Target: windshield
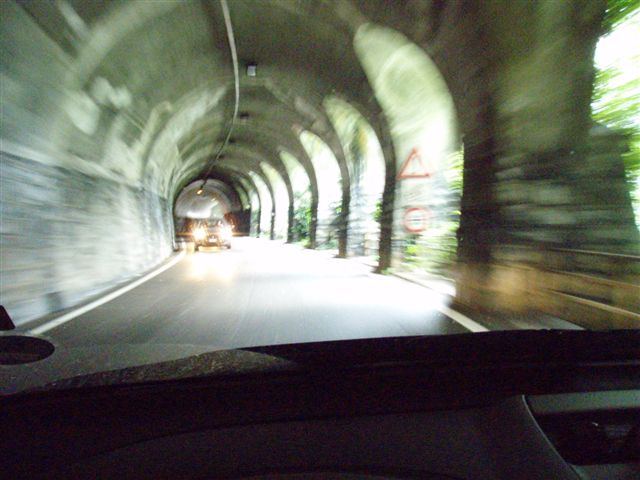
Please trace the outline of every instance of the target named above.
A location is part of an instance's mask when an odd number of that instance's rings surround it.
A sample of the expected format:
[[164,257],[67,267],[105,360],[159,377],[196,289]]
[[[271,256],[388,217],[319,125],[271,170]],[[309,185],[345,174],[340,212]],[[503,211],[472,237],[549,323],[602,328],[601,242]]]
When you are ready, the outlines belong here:
[[100,2],[76,0],[31,2],[1,1],[0,298],[3,336],[40,338],[55,346],[34,363],[28,355],[1,369],[13,380],[28,376],[43,384],[56,378],[163,361],[219,350],[294,343],[393,337],[548,329],[593,330],[634,329],[640,326],[640,5],[636,0],[600,2],[454,2],[241,0]]

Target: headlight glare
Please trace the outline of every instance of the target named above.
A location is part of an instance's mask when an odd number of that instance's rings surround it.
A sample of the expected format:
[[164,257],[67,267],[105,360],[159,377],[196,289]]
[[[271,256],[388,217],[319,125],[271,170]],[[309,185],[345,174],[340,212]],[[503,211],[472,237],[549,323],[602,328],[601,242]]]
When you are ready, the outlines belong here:
[[193,232],[193,236],[196,241],[200,241],[205,239],[206,237],[206,232],[203,228],[199,227],[201,228],[196,228]]

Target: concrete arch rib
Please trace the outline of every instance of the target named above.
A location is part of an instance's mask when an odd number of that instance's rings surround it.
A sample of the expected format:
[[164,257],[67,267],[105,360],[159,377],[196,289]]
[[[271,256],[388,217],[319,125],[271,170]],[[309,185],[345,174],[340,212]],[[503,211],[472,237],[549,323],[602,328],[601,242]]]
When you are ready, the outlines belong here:
[[238,183],[246,191],[251,203],[252,194],[254,195],[258,203],[258,208],[256,212],[251,204],[250,213],[250,232],[255,231],[257,236],[259,236],[261,227],[260,222],[260,215],[262,208],[262,201],[258,189],[250,175],[249,176],[246,170],[226,165],[216,164],[211,173],[213,178],[221,174],[227,178],[237,178]]
[[[241,210],[239,199],[234,189],[229,185],[218,180],[209,179],[205,185],[198,181],[192,182],[183,189],[177,197],[173,208],[174,212],[174,221],[179,220],[176,224],[184,227],[184,220],[189,219],[202,219],[209,218],[213,216],[217,218],[229,215],[237,215]],[[204,191],[200,194],[196,193],[202,188]]]
[[272,167],[282,179],[288,196],[287,213],[286,241],[291,243],[292,239],[291,233],[293,226],[294,198],[293,190],[289,174],[279,155],[279,152],[271,147],[263,144],[259,144],[253,147],[244,146],[243,144],[234,144],[227,147],[228,156],[233,159],[237,157],[244,158],[249,158],[253,160],[253,168],[260,168],[260,162],[264,162]]
[[290,128],[286,134],[280,129],[261,125],[260,128],[245,131],[238,134],[239,138],[245,135],[253,141],[260,144],[273,145],[272,150],[276,149],[288,151],[297,158],[308,177],[310,186],[312,219],[309,234],[309,248],[316,248],[317,215],[319,191],[318,186],[317,174],[309,156],[300,141],[297,135]]
[[[226,147],[230,152],[239,151],[245,155],[256,156],[250,151],[255,150],[259,152],[261,160],[267,161],[278,171],[285,181],[290,199],[293,198],[291,181],[284,165],[279,157],[279,151],[287,151],[298,159],[308,178],[311,197],[312,222],[309,234],[309,248],[316,248],[317,213],[318,203],[318,184],[316,172],[309,156],[297,137],[291,129],[285,131],[262,124],[260,126],[239,124],[235,130],[233,137],[234,143]],[[289,216],[289,226],[292,222],[293,210]],[[210,154],[213,148],[208,148],[205,153]],[[290,242],[292,238],[290,231],[287,236]]]
[[[340,214],[338,221],[338,257],[345,257],[347,251],[348,223],[350,204],[350,195],[351,189],[349,171],[342,145],[333,126],[322,105],[322,96],[318,97],[317,102],[319,106],[315,107],[314,102],[303,101],[301,97],[274,93],[271,89],[266,88],[273,100],[282,105],[275,114],[269,117],[268,131],[274,122],[280,124],[291,125],[293,132],[298,133],[304,128],[320,138],[331,150],[340,170],[340,179],[342,190]],[[263,100],[251,102],[254,107],[263,103],[265,107],[269,104]],[[264,130],[263,124],[253,126],[258,130]],[[315,235],[312,243],[315,244]],[[312,218],[318,217],[315,214]]]
[[[269,234],[269,238],[273,238],[274,232],[275,206],[276,201],[272,184],[260,167],[259,161],[248,159],[233,159],[233,161],[225,159],[216,163],[216,167],[223,166],[238,172],[246,172],[247,176],[250,178],[260,197],[260,202],[261,206],[260,213],[260,221],[261,227],[268,223]],[[261,191],[260,185],[255,181],[263,183],[267,192],[267,198],[264,198],[264,194]],[[269,203],[267,212],[264,205]]]
[[240,204],[240,210],[234,215],[236,216],[234,224],[236,227],[236,233],[242,235],[250,235],[251,229],[251,216],[252,206],[250,190],[242,182],[240,177],[226,173],[220,170],[212,172],[208,175],[207,182],[212,180],[222,182],[235,192]]
[[[283,182],[287,196],[287,211],[293,210],[293,193],[289,176],[284,165],[277,152],[268,147],[261,145],[257,145],[252,148],[234,143],[226,148],[226,152],[222,159],[215,165],[222,164],[227,165],[240,163],[256,173],[260,173],[262,178],[268,186],[273,202],[273,209],[279,207],[279,203],[275,201],[277,196],[272,183],[264,174],[261,164],[263,162],[273,168]],[[287,212],[287,218],[286,222],[290,221],[290,216]],[[279,214],[277,221],[282,221]],[[287,229],[290,229],[287,222]]]
[[341,206],[338,221],[338,258],[347,258],[348,221],[351,201],[351,188],[350,175],[345,154],[340,140],[330,119],[322,108],[322,128],[318,128],[317,122],[310,131],[322,139],[331,150],[337,162],[340,173],[341,195]]
[[[425,51],[395,30],[370,24],[365,24],[359,27],[354,38],[354,47],[369,77],[377,97],[383,108],[392,128],[390,132],[394,139],[397,155],[408,162],[412,158],[417,157],[427,169],[425,174],[411,177],[411,181],[402,181],[403,176],[395,182],[396,218],[392,225],[392,236],[400,241],[404,241],[409,237],[421,246],[421,258],[426,264],[438,255],[432,253],[432,245],[450,244],[450,211],[455,211],[455,194],[449,186],[445,172],[449,170],[455,153],[459,151],[460,145],[455,108],[451,94],[440,72]],[[418,207],[430,213],[429,228],[421,230],[419,234],[408,233],[399,220],[403,212]],[[404,257],[401,250],[396,250],[398,263],[404,265]]]
[[379,140],[369,121],[355,107],[339,98],[332,96],[326,98],[323,105],[340,140],[345,154],[350,175],[351,199],[351,205],[349,211],[348,250],[349,254],[372,256],[377,252],[377,243],[372,241],[374,237],[378,240],[379,234],[379,222],[375,222],[375,214],[380,203],[383,189],[385,164]]

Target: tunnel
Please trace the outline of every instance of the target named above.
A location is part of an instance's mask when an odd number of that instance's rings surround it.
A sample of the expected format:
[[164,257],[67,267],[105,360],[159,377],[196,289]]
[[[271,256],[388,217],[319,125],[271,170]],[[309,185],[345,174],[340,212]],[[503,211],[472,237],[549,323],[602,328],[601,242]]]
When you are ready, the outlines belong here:
[[[233,226],[235,236],[329,252],[338,259],[365,258],[377,274],[427,271],[454,283],[454,304],[467,309],[518,314],[540,311],[572,320],[587,328],[637,326],[640,243],[623,162],[625,139],[594,123],[590,111],[594,77],[594,52],[607,6],[605,1],[544,2],[478,1],[271,0],[189,1],[24,2],[2,1],[1,235],[2,249],[1,301],[18,325],[76,306],[161,264],[189,241],[190,225],[197,219],[220,218]],[[576,292],[606,270],[606,293],[580,296]],[[589,304],[606,297],[602,308]]]

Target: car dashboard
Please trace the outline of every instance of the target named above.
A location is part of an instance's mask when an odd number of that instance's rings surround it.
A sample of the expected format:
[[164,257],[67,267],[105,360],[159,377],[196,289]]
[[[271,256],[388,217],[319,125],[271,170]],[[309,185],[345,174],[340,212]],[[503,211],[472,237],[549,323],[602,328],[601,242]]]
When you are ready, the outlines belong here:
[[[397,479],[625,479],[640,478],[640,366],[635,333],[627,337],[600,334],[589,360],[578,345],[572,353],[562,353],[564,338],[546,358],[527,355],[500,361],[467,349],[466,361],[422,360],[415,350],[437,352],[449,341],[453,359],[465,348],[455,340],[402,340],[390,349],[382,343],[335,342],[331,345],[287,346],[252,350],[297,360],[298,369],[222,375],[128,384],[100,385],[29,392],[1,399],[3,468],[8,468],[12,478],[272,478],[295,479],[330,478]],[[608,360],[597,353],[597,345],[610,347]],[[415,351],[406,355],[388,355],[401,350],[399,344]],[[367,355],[377,349],[383,351],[374,360]],[[505,337],[497,344],[483,343],[493,351]],[[333,358],[326,366],[320,359]],[[363,357],[353,352],[368,351]]]

